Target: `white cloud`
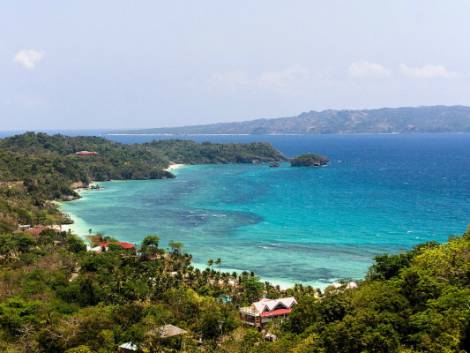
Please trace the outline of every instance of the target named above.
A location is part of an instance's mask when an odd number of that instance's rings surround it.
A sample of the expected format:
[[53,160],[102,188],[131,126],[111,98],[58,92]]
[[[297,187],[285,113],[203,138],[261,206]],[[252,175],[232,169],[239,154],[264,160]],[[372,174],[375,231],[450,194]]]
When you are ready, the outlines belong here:
[[251,75],[244,71],[233,71],[214,74],[211,78],[211,83],[224,86],[233,87],[273,89],[288,89],[293,88],[311,77],[311,72],[305,68],[297,65],[293,65],[285,69],[277,71],[266,71]]
[[350,65],[348,69],[348,73],[351,77],[358,78],[385,78],[390,76],[391,72],[381,64],[364,61],[359,62],[355,62]]
[[276,71],[271,71],[265,72],[259,75],[255,80],[258,85],[265,87],[276,87],[280,88],[288,86],[295,83],[309,78],[311,74],[310,71],[300,66],[292,66],[284,70]]
[[40,61],[44,58],[45,54],[43,51],[40,51],[32,49],[25,49],[16,53],[14,58],[14,62],[18,63],[20,65],[29,70],[33,70]]
[[441,65],[432,65],[428,64],[421,67],[410,67],[404,64],[400,65],[400,70],[403,75],[413,78],[423,79],[440,78],[454,78],[458,76],[457,72],[452,72],[448,70],[445,66]]

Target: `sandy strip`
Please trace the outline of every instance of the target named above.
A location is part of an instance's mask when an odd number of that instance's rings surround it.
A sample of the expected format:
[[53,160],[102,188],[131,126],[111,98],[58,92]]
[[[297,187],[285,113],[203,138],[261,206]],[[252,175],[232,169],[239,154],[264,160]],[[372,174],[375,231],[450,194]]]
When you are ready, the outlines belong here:
[[185,166],[185,164],[170,164],[165,170],[170,172],[181,168]]

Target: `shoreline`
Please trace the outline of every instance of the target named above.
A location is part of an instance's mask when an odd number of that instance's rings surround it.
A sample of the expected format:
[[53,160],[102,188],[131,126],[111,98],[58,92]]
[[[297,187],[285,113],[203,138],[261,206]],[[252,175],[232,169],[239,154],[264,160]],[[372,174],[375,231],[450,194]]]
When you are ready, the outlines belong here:
[[[69,200],[51,201],[56,204],[60,212],[66,215],[68,215],[72,222],[71,224],[64,224],[60,225],[62,231],[71,232],[75,234],[81,238],[85,241],[88,241],[87,237],[88,235],[88,230],[92,228],[83,220],[81,218],[70,212],[65,212],[61,207],[63,203],[79,200],[83,198],[83,193],[90,191],[95,191],[95,187],[101,188],[99,182],[92,180],[87,187],[81,184],[72,185],[73,189],[78,195],[78,197]],[[178,170],[188,166],[189,165],[184,164],[174,163],[170,163],[170,165],[163,170],[170,172],[175,172]],[[124,181],[131,181],[130,179],[128,180],[121,180]],[[86,227],[86,232],[84,231]],[[84,233],[83,235],[79,233]],[[112,180],[107,181],[111,182]]]
[[[266,277],[255,273],[255,275],[259,278],[261,282],[267,282],[274,286],[279,286],[281,290],[293,289],[296,284],[299,284],[305,286],[311,286],[316,289],[323,290],[327,287],[335,284],[338,281],[326,282],[311,282],[309,281],[305,282],[279,278]],[[67,212],[70,218],[74,222],[71,224],[61,226],[63,231],[70,231],[78,236],[86,242],[89,242],[88,235],[88,230],[93,228],[82,219],[73,213]],[[243,272],[249,272],[251,271],[221,266],[220,268],[220,272],[224,272],[241,274]],[[202,271],[208,268],[208,265],[200,262],[191,262],[192,266]],[[128,241],[125,239],[118,239],[121,241]]]
[[[300,284],[304,286],[311,286],[316,289],[323,290],[327,287],[332,285],[337,282],[334,281],[330,283],[322,282],[305,282],[286,279],[267,277],[254,273],[259,278],[261,282],[267,282],[274,286],[279,286],[281,290],[293,289],[296,284]],[[61,210],[61,211],[69,216],[73,223],[71,224],[62,225],[62,231],[69,231],[77,236],[87,243],[89,242],[88,235],[89,235],[88,230],[92,228],[94,233],[95,231],[88,223],[73,213],[69,212],[65,212]],[[245,271],[249,272],[251,271],[221,266],[220,271],[221,272],[235,273],[240,274]],[[202,271],[208,267],[207,264],[196,262],[192,262],[191,265],[196,268]],[[125,239],[118,239],[121,241],[128,241]],[[176,168],[182,168],[182,165]],[[70,201],[62,201],[66,203]]]
[[187,166],[186,164],[170,163],[170,165],[166,168],[163,170],[170,172],[172,172]]
[[62,231],[70,232],[76,235],[86,243],[90,242],[87,237],[89,234],[89,229],[92,229],[85,221],[73,213],[69,212],[65,212],[62,208],[62,203],[67,202],[79,200],[78,198],[74,200],[66,201],[59,202],[58,205],[60,212],[68,216],[72,222],[71,224],[64,224],[60,226]]
[[[98,191],[88,187],[78,187],[74,189],[79,195],[79,197],[71,200],[65,200],[57,202],[60,212],[61,212],[69,216],[73,223],[62,225],[62,230],[75,234],[86,243],[90,243],[88,237],[90,234],[89,230],[92,229],[92,234],[101,231],[96,229],[74,213],[63,209],[62,205],[68,202],[82,200],[88,197],[92,191]],[[259,278],[261,282],[267,282],[274,286],[278,286],[283,290],[292,289],[296,285],[310,286],[323,291],[326,287],[336,284],[338,279],[335,279],[330,282],[318,281],[296,281],[295,279],[267,277],[255,272],[255,275]],[[190,167],[190,165],[179,163],[172,163],[164,170],[171,172],[177,172],[186,167]],[[240,274],[243,272],[250,272],[252,270],[226,267],[221,267],[219,271]],[[192,262],[192,266],[201,270],[205,270],[208,266],[204,263],[198,262]],[[100,182],[91,181],[89,186],[96,185],[100,186]],[[128,182],[134,180],[116,180],[120,182]],[[124,238],[119,238],[120,241],[128,241]],[[103,183],[110,183],[114,181],[106,181]],[[138,241],[134,244],[138,244],[143,238]],[[188,252],[191,253],[191,252],[188,248]]]
[[[314,288],[322,291],[329,286],[339,283],[337,278],[336,281],[329,282],[311,281],[298,281],[282,278],[278,278],[268,277],[260,275],[255,272],[255,276],[258,277],[261,282],[267,282],[273,286],[279,286],[281,290],[293,289],[297,285],[310,286]],[[251,271],[221,266],[219,271],[218,267],[214,265],[213,268],[215,270],[222,273],[226,272],[231,273],[235,272],[240,275],[243,272],[249,272]],[[191,265],[196,268],[202,271],[208,268],[208,265],[196,262],[192,262]],[[352,280],[355,281],[360,281],[358,280]]]

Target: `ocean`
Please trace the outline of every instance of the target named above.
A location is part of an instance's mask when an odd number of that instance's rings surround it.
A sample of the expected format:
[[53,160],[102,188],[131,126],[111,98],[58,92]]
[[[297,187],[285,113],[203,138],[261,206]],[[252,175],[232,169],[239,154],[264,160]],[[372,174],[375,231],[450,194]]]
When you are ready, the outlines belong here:
[[[230,142],[268,141],[287,156],[310,152],[322,153],[331,159],[330,166],[319,168],[292,168],[286,162],[279,168],[270,168],[265,165],[206,165],[188,166],[176,171],[177,177],[171,180],[117,181],[101,183],[104,189],[97,191],[83,191],[81,199],[64,203],[60,206],[76,220],[75,228],[80,235],[88,234],[88,229],[117,237],[121,240],[139,243],[147,234],[159,234],[163,248],[172,240],[183,242],[185,250],[191,253],[195,264],[203,268],[209,259],[222,258],[222,270],[253,271],[263,279],[285,286],[300,282],[321,288],[340,279],[357,280],[363,278],[376,255],[388,252],[395,253],[409,249],[417,244],[433,240],[444,242],[449,236],[463,234],[470,220],[470,134],[421,134],[417,135],[365,135],[189,136],[183,137],[197,141]],[[169,136],[108,135],[110,139],[125,143],[139,143]]]

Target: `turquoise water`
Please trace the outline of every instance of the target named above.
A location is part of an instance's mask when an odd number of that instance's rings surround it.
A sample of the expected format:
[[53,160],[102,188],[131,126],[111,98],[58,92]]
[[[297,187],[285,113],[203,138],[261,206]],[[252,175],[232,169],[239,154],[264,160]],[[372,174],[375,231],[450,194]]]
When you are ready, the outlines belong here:
[[[74,215],[79,233],[84,236],[89,228],[129,241],[137,243],[147,234],[158,233],[164,246],[171,240],[182,241],[196,263],[205,264],[209,258],[222,258],[224,269],[255,271],[263,278],[284,285],[300,281],[322,287],[341,278],[359,279],[363,277],[374,256],[384,252],[396,252],[428,240],[445,241],[450,234],[462,234],[470,218],[470,135],[408,136],[372,136],[264,137],[288,155],[311,151],[319,151],[331,157],[331,165],[323,168],[292,168],[285,164],[278,168],[256,165],[188,166],[177,171],[177,178],[172,180],[118,181],[102,183],[103,190],[82,192],[82,199],[62,204],[63,210]],[[244,140],[248,137],[232,137],[232,141]]]

